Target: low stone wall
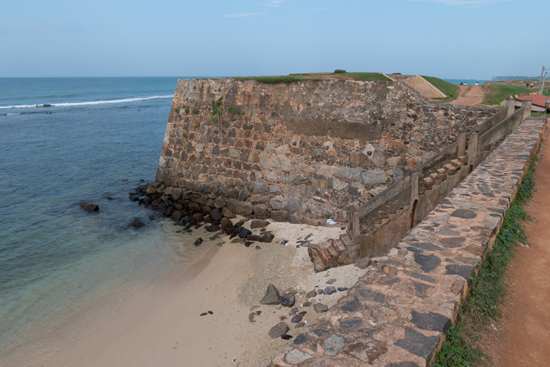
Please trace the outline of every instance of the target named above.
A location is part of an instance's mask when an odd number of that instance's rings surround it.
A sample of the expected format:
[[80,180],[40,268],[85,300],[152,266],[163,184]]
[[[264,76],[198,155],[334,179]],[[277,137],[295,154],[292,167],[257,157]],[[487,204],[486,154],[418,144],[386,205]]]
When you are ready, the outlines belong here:
[[302,366],[334,366],[423,367],[429,364],[439,349],[446,333],[455,320],[461,303],[467,295],[471,285],[468,278],[476,273],[487,252],[491,249],[503,221],[504,216],[515,195],[548,122],[545,117],[530,117],[520,125],[444,200],[417,226],[400,241],[397,247],[376,262],[354,287],[315,324],[294,338],[293,344],[286,353],[275,360],[273,367]]
[[203,202],[223,203],[239,214],[316,225],[329,219],[347,221],[349,203],[364,204],[455,140],[461,132],[469,130],[497,111],[488,108],[466,109],[455,106],[434,106],[428,104],[408,87],[398,82],[316,81],[312,80],[289,84],[268,84],[230,79],[179,80],[165,136],[155,185],[157,193],[170,197],[173,190],[178,196],[182,192]]

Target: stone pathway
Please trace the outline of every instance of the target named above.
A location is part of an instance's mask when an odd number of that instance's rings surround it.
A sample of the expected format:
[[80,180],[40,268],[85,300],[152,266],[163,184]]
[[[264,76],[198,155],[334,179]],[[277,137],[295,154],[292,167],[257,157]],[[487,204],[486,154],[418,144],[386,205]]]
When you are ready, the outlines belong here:
[[273,366],[296,366],[311,367],[346,366],[413,367],[426,366],[438,350],[446,332],[455,320],[460,303],[468,293],[470,284],[468,277],[475,274],[482,259],[490,249],[499,230],[505,213],[514,197],[522,177],[528,166],[530,157],[546,125],[546,119],[534,117],[526,120],[444,200],[386,256],[379,259],[348,293],[305,332],[296,336],[291,349],[275,360]]
[[455,100],[449,103],[453,105],[472,106],[480,105],[483,100],[486,93],[482,86],[460,86],[459,97]]

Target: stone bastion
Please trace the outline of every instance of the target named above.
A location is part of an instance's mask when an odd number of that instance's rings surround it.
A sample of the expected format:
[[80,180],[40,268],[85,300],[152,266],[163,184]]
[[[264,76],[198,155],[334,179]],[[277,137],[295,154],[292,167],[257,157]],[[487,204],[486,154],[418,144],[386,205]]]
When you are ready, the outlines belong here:
[[183,200],[198,204],[204,213],[217,208],[229,219],[236,214],[321,226],[328,218],[340,223],[349,221],[349,205],[361,206],[421,165],[457,140],[460,136],[496,113],[495,109],[431,104],[407,85],[399,82],[373,82],[322,80],[307,80],[287,84],[225,78],[211,79],[179,80],[176,89],[163,143],[156,180],[148,189],[176,201]]

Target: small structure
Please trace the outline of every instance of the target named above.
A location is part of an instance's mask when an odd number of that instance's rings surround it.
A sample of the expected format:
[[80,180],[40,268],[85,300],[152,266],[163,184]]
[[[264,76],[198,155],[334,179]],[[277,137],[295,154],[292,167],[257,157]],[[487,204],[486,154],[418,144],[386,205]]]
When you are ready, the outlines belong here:
[[524,100],[531,100],[532,102],[532,111],[535,112],[546,112],[547,108],[546,109],[545,104],[546,100],[550,97],[540,94],[533,94],[525,96],[517,97],[516,96],[515,107],[520,108]]

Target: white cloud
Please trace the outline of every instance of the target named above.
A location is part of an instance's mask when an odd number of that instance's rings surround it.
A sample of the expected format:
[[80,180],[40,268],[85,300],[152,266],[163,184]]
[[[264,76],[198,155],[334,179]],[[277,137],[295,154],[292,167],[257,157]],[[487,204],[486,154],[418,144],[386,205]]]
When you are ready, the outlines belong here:
[[433,2],[440,3],[445,5],[456,6],[479,6],[488,5],[494,3],[508,1],[512,1],[510,0],[411,0],[409,1],[414,1]]
[[273,0],[268,3],[269,4],[264,4],[264,6],[277,7],[278,7],[284,2],[288,0]]
[[257,16],[261,15],[265,15],[267,13],[240,13],[238,14],[226,14],[222,16],[226,17],[230,17],[234,18],[243,17]]

